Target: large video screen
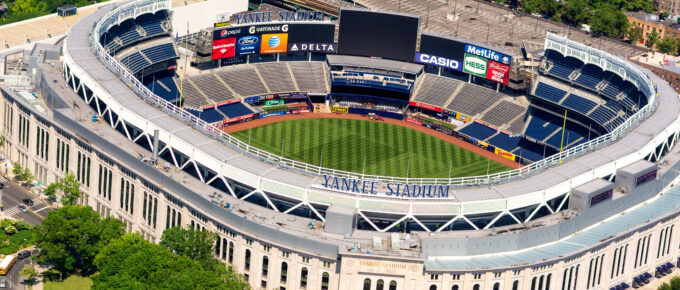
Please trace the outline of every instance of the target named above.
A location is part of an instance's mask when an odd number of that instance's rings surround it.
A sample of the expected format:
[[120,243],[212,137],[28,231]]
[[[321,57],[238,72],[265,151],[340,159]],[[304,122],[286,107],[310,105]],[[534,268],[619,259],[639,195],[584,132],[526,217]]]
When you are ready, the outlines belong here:
[[384,13],[357,9],[341,9],[340,14],[339,34],[338,43],[338,53],[343,54],[378,57],[410,62],[414,61],[418,30],[420,17],[401,14]]
[[422,33],[421,36],[419,52],[429,55],[443,57],[461,62],[464,60],[464,56],[466,43],[451,39],[426,33]]
[[278,24],[262,24],[249,26],[229,27],[214,30],[213,37],[213,49],[212,60],[234,57],[243,57],[249,55],[295,52],[308,52],[335,53],[337,49],[336,45],[333,41],[335,29],[335,25],[330,23],[311,24],[299,23],[293,24],[282,23]]

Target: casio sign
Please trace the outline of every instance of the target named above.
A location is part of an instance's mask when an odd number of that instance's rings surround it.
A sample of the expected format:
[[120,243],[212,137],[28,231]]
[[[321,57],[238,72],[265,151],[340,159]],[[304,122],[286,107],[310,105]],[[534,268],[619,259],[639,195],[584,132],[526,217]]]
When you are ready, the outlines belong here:
[[258,43],[259,41],[258,37],[252,36],[246,36],[248,37],[243,37],[238,40],[238,44],[241,45],[250,45]]
[[433,65],[442,67],[455,70],[457,71],[461,71],[461,67],[459,61],[446,58],[427,54],[421,53],[416,53],[416,62],[419,63]]

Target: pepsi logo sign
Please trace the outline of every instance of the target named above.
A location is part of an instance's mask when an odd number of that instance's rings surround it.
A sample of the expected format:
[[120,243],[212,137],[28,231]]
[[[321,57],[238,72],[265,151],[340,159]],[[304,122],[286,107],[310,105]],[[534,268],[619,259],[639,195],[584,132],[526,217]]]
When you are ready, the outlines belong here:
[[222,36],[220,37],[225,37],[227,34],[227,30],[222,30],[220,35]]

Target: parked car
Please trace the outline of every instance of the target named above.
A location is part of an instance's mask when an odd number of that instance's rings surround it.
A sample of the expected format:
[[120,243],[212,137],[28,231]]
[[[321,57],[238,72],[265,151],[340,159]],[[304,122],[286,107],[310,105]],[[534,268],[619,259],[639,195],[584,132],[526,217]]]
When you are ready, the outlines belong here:
[[5,279],[1,279],[0,282],[0,288],[6,288],[6,281]]
[[20,259],[24,259],[31,256],[31,251],[27,250],[23,250],[18,253],[18,258]]

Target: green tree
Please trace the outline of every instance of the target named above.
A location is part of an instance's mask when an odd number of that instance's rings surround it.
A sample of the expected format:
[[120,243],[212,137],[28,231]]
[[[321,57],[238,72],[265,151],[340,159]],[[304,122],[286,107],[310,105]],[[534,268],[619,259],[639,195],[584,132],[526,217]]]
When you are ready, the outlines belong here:
[[670,285],[673,290],[680,290],[680,277],[673,277],[670,281]]
[[23,169],[20,163],[18,162],[14,162],[12,172],[16,177],[21,178],[21,174],[23,173]]
[[176,254],[187,257],[200,263],[204,269],[211,269],[216,263],[220,263],[213,257],[214,247],[218,237],[215,233],[208,231],[193,230],[193,229],[177,227],[173,227],[164,231],[161,240],[160,244]]
[[187,257],[175,254],[162,246],[151,243],[145,240],[138,234],[127,234],[110,242],[96,257],[94,263],[98,270],[97,274],[92,277],[94,284],[93,289],[179,289],[248,289],[249,287],[242,277],[223,265],[209,270],[203,269],[199,262]]
[[46,1],[34,0],[16,0],[13,5],[9,6],[9,13],[16,15],[45,13],[48,11]]
[[647,46],[653,49],[658,42],[659,40],[659,35],[657,31],[655,30],[653,30],[653,31],[647,34]]
[[37,257],[38,262],[51,262],[58,271],[62,274],[78,269],[82,270],[85,274],[90,273],[94,270],[93,261],[97,253],[111,240],[124,234],[124,223],[111,217],[103,219],[90,207],[72,205],[63,207],[48,214],[47,218],[43,220],[42,225],[37,227],[37,246],[40,250]]
[[660,51],[666,54],[676,54],[677,50],[677,44],[676,39],[669,36],[667,36],[663,38],[658,42],[657,47]]
[[572,0],[565,3],[563,11],[563,17],[566,21],[574,24],[578,27],[587,20],[590,16],[590,7],[588,7],[588,2],[585,0]]
[[21,176],[21,179],[24,180],[25,184],[30,186],[31,185],[32,185],[34,177],[33,175],[28,168],[24,168],[24,169],[20,176]]
[[628,38],[631,43],[635,44],[643,40],[642,34],[642,30],[638,27],[636,26],[632,26],[628,29],[627,36]]
[[50,199],[54,199],[59,191],[62,193],[62,197],[61,201],[63,205],[71,205],[75,204],[75,201],[83,194],[80,190],[80,183],[72,172],[69,171],[65,177],[61,180],[57,182],[52,183],[48,185],[44,192]]
[[668,283],[665,283],[661,284],[658,288],[658,290],[672,290],[672,288]]
[[628,29],[629,23],[626,16],[618,9],[610,5],[604,5],[604,6],[596,10],[593,16],[590,20],[591,29],[593,33],[600,34],[612,37],[621,37]]
[[38,273],[32,265],[30,265],[26,264],[22,270],[20,271],[19,275],[23,277],[27,280],[29,287],[30,288],[31,288],[35,281],[35,279],[38,275]]

